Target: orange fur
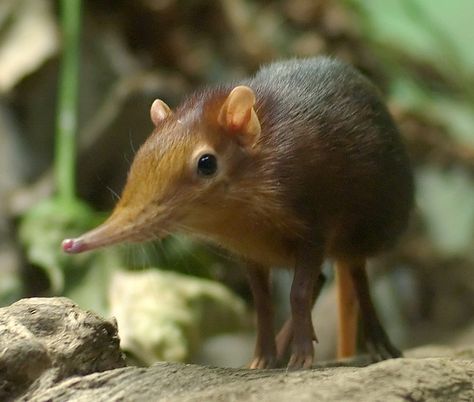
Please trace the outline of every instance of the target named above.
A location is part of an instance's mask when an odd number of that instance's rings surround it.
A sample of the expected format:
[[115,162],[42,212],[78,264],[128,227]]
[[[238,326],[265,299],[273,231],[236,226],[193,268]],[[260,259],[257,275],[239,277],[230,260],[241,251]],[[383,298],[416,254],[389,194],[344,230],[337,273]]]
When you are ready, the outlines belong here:
[[338,358],[345,358],[353,356],[356,351],[357,332],[358,310],[357,298],[355,292],[350,273],[351,265],[339,259],[336,263],[336,278],[338,298],[338,318],[339,328],[337,354]]

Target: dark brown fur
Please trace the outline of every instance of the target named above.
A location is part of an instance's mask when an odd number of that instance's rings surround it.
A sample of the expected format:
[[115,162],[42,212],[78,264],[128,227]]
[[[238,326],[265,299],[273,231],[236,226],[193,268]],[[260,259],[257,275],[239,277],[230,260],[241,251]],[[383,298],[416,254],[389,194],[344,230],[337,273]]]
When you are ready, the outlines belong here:
[[[325,244],[326,255],[332,257],[359,256],[371,256],[392,245],[406,226],[413,203],[413,179],[408,159],[397,129],[375,87],[355,70],[337,61],[323,58],[301,61],[291,61],[264,69],[252,79],[237,84],[246,84],[255,91],[257,100],[256,109],[262,128],[258,154],[252,155],[243,154],[235,158],[231,173],[232,185],[250,200],[240,212],[238,216],[260,217],[271,222],[269,230],[279,233],[282,229],[289,243],[297,243],[299,238]],[[227,86],[196,94],[178,109],[177,118],[191,110],[197,111],[196,124],[215,121],[214,114],[232,88]],[[217,132],[218,143],[224,136],[212,123],[202,131],[210,133],[209,140],[213,141]],[[289,77],[282,82],[278,70],[284,70]],[[287,74],[291,68],[295,74]],[[311,92],[314,87],[320,92]]]

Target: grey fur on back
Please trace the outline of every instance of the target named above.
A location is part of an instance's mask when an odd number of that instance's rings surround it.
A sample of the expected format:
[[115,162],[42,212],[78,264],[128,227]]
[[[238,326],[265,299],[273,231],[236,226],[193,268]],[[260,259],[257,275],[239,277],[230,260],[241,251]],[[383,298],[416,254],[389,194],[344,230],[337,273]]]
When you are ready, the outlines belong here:
[[[308,128],[312,125],[321,134],[338,131],[345,123],[349,124],[351,129],[364,127],[368,122],[364,113],[369,105],[375,106],[377,113],[386,114],[385,107],[379,98],[379,94],[375,87],[365,77],[352,67],[339,61],[326,57],[318,57],[306,59],[295,59],[273,63],[261,68],[253,78],[244,82],[256,91],[257,97],[257,109],[261,106],[260,102],[267,102],[271,109],[271,113],[261,115],[263,125],[268,122],[273,130],[289,126],[294,134],[297,126],[303,126],[308,136]],[[392,123],[390,128],[396,129]],[[386,125],[387,121],[379,123]]]

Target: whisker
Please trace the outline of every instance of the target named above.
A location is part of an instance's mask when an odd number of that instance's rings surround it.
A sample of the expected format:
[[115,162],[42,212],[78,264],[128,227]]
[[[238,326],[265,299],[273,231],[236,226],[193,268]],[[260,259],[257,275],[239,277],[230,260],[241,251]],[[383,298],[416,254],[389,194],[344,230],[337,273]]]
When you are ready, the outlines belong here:
[[131,257],[132,266],[133,270],[136,270],[137,268],[137,259],[136,250],[132,245],[128,245],[127,249]]
[[109,186],[106,186],[106,187],[112,195],[115,200],[115,201],[119,201],[120,199],[120,195],[114,190]]
[[162,249],[163,247],[161,241],[157,238],[159,237],[156,237],[150,241],[150,246],[152,250],[153,254],[153,260],[158,266],[162,264],[162,259],[163,261],[162,255],[162,251],[161,253],[160,248]]
[[[130,129],[129,134],[129,139],[130,147],[133,153],[134,156],[136,153],[136,149],[133,142],[132,132]],[[129,162],[128,160],[127,162]]]
[[[186,245],[183,240],[180,236],[172,235],[174,236],[172,236],[175,241],[174,245],[173,243],[174,252],[173,254],[177,255],[179,260],[180,265],[187,274],[192,274],[192,270],[190,266],[189,265],[189,259],[184,257],[184,253],[182,253],[182,251],[185,247]],[[188,254],[192,256],[192,252]],[[181,244],[181,247],[179,247],[179,244]]]
[[141,258],[142,266],[142,270],[146,269],[151,267],[151,264],[150,257],[145,244],[140,243],[140,250],[142,254],[142,260]]
[[120,253],[123,257],[125,264],[126,267],[128,268],[132,267],[131,262],[131,258],[130,251],[126,244],[121,243],[117,246],[120,248]]

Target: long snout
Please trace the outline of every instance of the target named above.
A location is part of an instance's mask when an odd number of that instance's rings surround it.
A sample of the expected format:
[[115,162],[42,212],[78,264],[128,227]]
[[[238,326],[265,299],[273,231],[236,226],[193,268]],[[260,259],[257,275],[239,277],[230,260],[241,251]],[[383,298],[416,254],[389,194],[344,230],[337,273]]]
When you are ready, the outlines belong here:
[[76,238],[65,239],[62,243],[62,247],[63,251],[72,254],[80,253],[131,240],[132,229],[127,225],[125,225],[113,216],[96,228]]

